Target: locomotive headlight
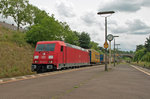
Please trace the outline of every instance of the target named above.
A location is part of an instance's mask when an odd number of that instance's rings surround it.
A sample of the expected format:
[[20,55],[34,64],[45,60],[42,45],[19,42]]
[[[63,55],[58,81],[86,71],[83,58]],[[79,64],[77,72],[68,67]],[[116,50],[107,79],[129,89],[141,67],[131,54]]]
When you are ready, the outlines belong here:
[[49,61],[49,63],[53,63],[53,61]]
[[38,61],[35,61],[35,63],[38,63]]
[[38,59],[40,57],[38,56],[34,56],[34,59]]
[[52,59],[53,59],[53,55],[51,55],[47,58]]

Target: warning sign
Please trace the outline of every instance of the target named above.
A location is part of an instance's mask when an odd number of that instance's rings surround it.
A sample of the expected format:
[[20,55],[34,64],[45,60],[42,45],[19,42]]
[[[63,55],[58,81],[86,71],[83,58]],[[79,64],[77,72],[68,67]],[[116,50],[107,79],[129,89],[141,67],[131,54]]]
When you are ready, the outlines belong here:
[[107,40],[104,44],[104,48],[108,48],[108,45]]

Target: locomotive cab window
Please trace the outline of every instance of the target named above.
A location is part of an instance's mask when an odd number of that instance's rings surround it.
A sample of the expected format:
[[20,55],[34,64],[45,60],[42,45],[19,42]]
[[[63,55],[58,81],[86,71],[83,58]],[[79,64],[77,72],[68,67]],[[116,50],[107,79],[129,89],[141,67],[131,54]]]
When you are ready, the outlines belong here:
[[36,50],[37,51],[54,51],[55,47],[55,44],[38,44]]
[[61,46],[61,53],[63,50],[63,46]]

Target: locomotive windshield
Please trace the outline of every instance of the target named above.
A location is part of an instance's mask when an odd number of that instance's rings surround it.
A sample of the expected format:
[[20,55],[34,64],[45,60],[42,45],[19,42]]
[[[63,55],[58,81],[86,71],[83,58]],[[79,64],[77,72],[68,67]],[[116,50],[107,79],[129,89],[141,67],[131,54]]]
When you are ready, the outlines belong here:
[[37,51],[54,51],[55,45],[56,44],[38,44],[36,50]]

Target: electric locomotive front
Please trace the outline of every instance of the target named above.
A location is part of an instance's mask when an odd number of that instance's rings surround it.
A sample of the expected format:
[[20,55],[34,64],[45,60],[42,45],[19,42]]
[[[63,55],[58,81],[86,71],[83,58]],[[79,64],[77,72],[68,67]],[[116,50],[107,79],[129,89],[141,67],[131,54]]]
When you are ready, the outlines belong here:
[[63,46],[62,42],[58,41],[39,41],[41,42],[37,42],[37,43],[34,54],[32,66],[31,67],[32,71],[36,71],[38,73],[52,70],[53,69],[58,69],[57,62],[58,64],[58,56],[62,56],[63,55],[59,54],[61,47],[60,42]]

